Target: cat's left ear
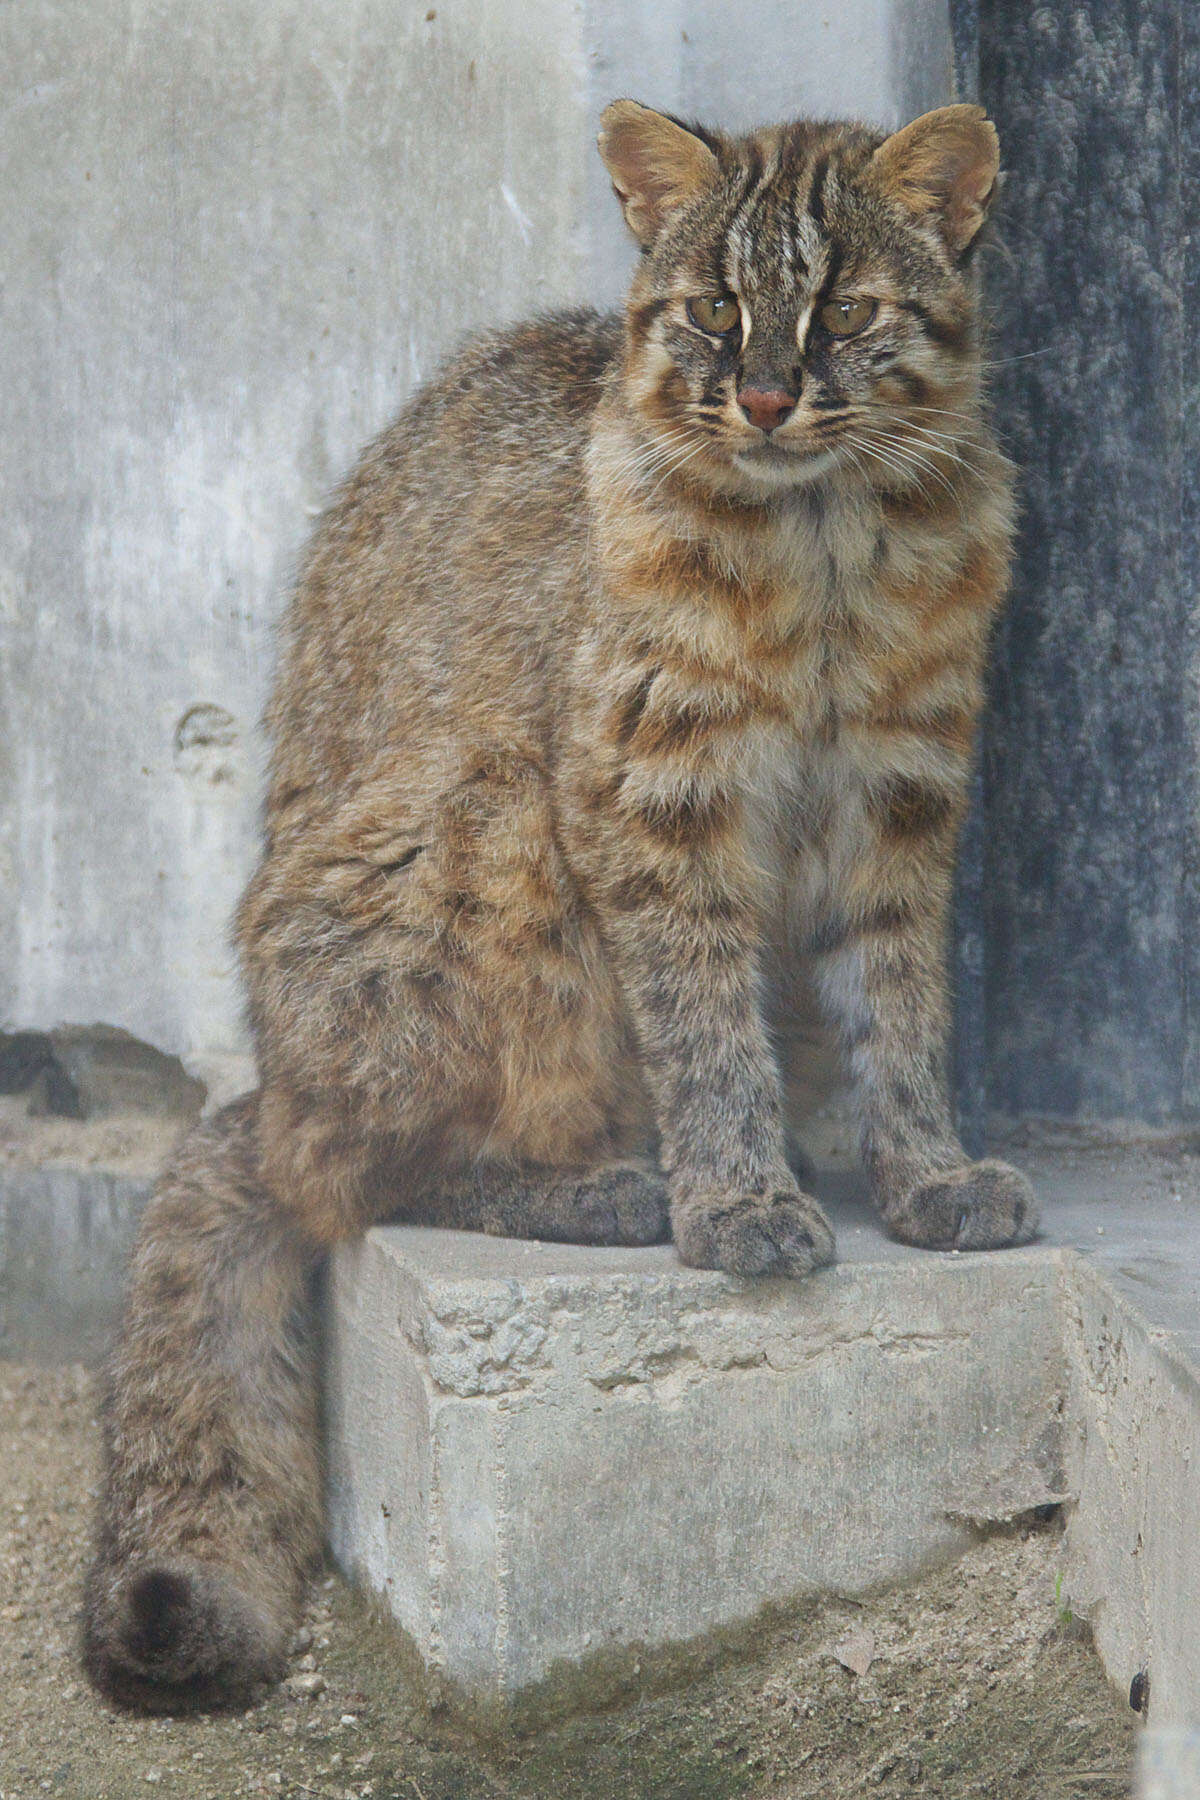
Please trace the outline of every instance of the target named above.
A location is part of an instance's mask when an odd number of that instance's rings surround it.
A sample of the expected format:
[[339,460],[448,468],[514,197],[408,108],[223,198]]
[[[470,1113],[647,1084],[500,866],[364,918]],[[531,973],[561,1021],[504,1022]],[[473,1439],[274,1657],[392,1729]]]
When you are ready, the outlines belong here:
[[717,175],[717,158],[703,138],[670,117],[627,99],[611,102],[602,115],[598,146],[630,229],[644,248],[651,242],[671,214],[687,203]]
[[957,104],[926,113],[885,140],[873,155],[873,166],[886,193],[915,216],[932,220],[955,257],[962,254],[982,227],[996,184],[999,168],[999,145],[996,130],[980,106]]

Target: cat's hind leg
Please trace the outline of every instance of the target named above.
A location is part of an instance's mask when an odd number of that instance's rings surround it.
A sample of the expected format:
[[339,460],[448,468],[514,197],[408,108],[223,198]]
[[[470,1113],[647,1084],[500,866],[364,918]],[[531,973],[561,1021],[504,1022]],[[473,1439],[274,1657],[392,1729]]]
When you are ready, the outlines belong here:
[[421,1193],[418,1203],[422,1220],[449,1228],[586,1245],[646,1245],[667,1242],[670,1236],[667,1184],[657,1169],[647,1160],[631,1159],[563,1169],[484,1162]]
[[652,1166],[631,1160],[650,1147],[626,1027],[555,850],[542,779],[527,759],[480,755],[410,830],[400,795],[375,787],[354,795],[302,845],[286,844],[264,863],[241,917],[265,1088],[190,1136],[149,1205],[132,1267],[125,1320],[108,1381],[105,1473],[96,1559],[86,1591],[85,1662],[96,1685],[112,1698],[161,1711],[240,1701],[281,1671],[306,1572],[322,1540],[314,1371],[305,1330],[308,1273],[320,1253],[385,1217],[587,1242],[655,1240],[665,1235],[664,1193]]

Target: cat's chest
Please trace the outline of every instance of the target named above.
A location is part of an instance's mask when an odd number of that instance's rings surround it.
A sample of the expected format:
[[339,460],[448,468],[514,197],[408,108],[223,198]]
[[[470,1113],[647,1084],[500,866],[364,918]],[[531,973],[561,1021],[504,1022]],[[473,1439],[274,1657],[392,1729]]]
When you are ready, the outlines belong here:
[[797,745],[828,748],[845,727],[885,703],[897,669],[919,646],[923,627],[919,614],[899,590],[890,546],[877,514],[868,509],[849,509],[814,520],[804,513],[782,527],[770,543],[757,548],[747,579],[768,597],[762,646],[764,664],[774,662],[781,717],[789,721]]
[[921,671],[955,664],[954,646],[931,622],[925,599],[940,577],[937,545],[917,559],[887,536],[878,516],[864,509],[813,525],[801,515],[800,528],[758,553],[755,577],[771,600],[774,641],[765,634],[751,654],[764,704],[762,726],[747,742],[759,834],[774,846],[767,860],[773,862],[781,849],[821,841],[830,828],[858,818],[867,791],[889,765],[893,749],[911,750],[908,731],[896,734],[897,713]]

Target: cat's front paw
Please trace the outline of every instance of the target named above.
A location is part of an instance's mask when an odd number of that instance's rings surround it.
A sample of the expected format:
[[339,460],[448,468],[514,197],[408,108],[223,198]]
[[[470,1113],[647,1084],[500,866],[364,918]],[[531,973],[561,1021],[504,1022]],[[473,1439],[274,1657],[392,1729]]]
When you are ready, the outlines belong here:
[[889,1234],[905,1243],[932,1249],[981,1251],[1027,1243],[1037,1234],[1039,1211],[1031,1184],[1023,1174],[1002,1161],[988,1159],[937,1173],[895,1200],[884,1199],[881,1209]]
[[671,1215],[674,1239],[682,1262],[694,1267],[719,1269],[741,1277],[785,1276],[802,1277],[835,1261],[834,1233],[817,1201],[796,1190],[781,1189],[754,1194],[698,1194],[675,1198]]

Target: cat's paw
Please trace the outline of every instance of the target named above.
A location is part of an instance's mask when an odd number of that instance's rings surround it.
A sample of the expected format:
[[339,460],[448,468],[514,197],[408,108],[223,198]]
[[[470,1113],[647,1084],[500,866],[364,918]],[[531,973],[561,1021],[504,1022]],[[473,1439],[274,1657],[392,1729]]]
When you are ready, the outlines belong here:
[[674,1238],[682,1262],[694,1267],[719,1269],[741,1277],[785,1276],[802,1277],[835,1261],[834,1233],[817,1201],[798,1191],[776,1190],[758,1194],[736,1195],[691,1195],[675,1200],[671,1215]]
[[1040,1212],[1030,1183],[1022,1173],[1002,1161],[989,1159],[941,1172],[915,1187],[898,1200],[884,1203],[881,1210],[890,1235],[906,1243],[931,1249],[981,1251],[1028,1243],[1037,1233]]

